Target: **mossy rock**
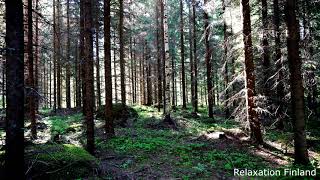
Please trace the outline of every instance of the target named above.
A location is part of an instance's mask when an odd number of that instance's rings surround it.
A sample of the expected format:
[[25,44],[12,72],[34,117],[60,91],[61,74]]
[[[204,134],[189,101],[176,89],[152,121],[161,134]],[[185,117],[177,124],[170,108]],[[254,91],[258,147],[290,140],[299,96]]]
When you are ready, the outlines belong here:
[[27,175],[28,178],[33,179],[73,179],[86,177],[94,175],[94,171],[98,166],[98,161],[95,157],[91,155],[85,150],[83,148],[68,144],[45,144],[41,145],[37,145],[31,146],[26,149],[26,166],[30,169]]
[[[137,112],[132,108],[128,106],[123,106],[122,104],[116,103],[118,104],[113,104],[112,111],[112,117],[114,121],[114,125],[124,127],[126,126],[126,121],[130,118],[134,118],[138,116]],[[105,105],[103,105],[99,107],[96,113],[96,118],[104,120],[105,118]]]

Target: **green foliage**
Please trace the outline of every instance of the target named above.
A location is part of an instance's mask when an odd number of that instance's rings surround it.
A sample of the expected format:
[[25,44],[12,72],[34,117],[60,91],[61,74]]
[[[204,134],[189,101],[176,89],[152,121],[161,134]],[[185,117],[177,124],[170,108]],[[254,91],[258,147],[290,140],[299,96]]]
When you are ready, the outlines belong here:
[[83,117],[81,113],[77,113],[79,114],[76,114],[68,116],[54,116],[49,118],[49,121],[51,121],[51,134],[54,135],[59,134],[63,134],[67,133],[68,128],[75,126],[77,124],[81,123]]
[[61,145],[55,144],[51,145],[47,145],[35,146],[38,151],[42,152],[37,155],[37,158],[41,160],[48,161],[52,161],[65,163],[80,162],[87,163],[85,162],[95,161],[95,158],[82,148],[74,145],[66,144]]
[[47,116],[51,113],[52,109],[50,108],[41,108],[43,109],[39,109],[39,113],[42,115]]
[[97,166],[98,160],[87,152],[83,148],[68,144],[58,145],[60,144],[45,144],[41,145],[37,145],[27,148],[27,152],[26,161],[34,164],[28,176],[32,176],[32,174],[40,175],[42,179],[61,179],[59,178],[68,179],[73,179],[81,177],[87,177],[88,175],[93,173],[92,170],[93,167]]
[[109,148],[113,149],[117,152],[122,153],[131,153],[144,151],[145,152],[153,152],[164,149],[169,146],[171,145],[171,143],[167,141],[167,139],[159,137],[160,138],[137,138],[125,137],[121,136],[123,137],[117,137],[112,139],[106,144],[101,148]]

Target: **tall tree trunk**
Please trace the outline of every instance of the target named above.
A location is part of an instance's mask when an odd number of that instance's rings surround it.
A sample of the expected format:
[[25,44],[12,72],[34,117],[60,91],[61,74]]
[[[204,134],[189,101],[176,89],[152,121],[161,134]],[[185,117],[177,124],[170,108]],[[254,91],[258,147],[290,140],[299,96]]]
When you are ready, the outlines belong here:
[[165,92],[164,101],[164,110],[165,120],[169,120],[171,119],[170,114],[171,110],[170,95],[170,87],[171,69],[170,65],[169,48],[169,42],[168,19],[167,0],[163,0],[163,19],[164,35],[163,40],[164,38],[164,43],[165,59],[164,63],[165,67],[164,72],[165,70],[164,83]]
[[111,24],[110,5],[110,1],[108,0],[104,0],[104,50],[105,60],[104,58],[105,68],[105,97],[106,104],[105,109],[105,118],[106,116],[105,123],[105,127],[106,133],[108,137],[113,137],[115,133],[114,132],[113,120],[112,115],[112,83],[111,54]]
[[263,93],[267,98],[270,96],[271,84],[269,79],[270,77],[270,62],[269,45],[268,38],[269,40],[268,25],[269,27],[268,12],[268,5],[267,0],[261,0],[262,4],[262,14],[263,32],[262,46],[263,48],[262,56],[263,62]]
[[92,13],[92,1],[90,0],[83,0],[84,2],[83,12],[84,18],[84,48],[84,76],[85,86],[84,88],[85,90],[83,98],[85,99],[84,104],[85,118],[87,129],[86,133],[87,137],[87,144],[86,149],[87,149],[89,153],[94,154],[94,122],[93,115],[94,99],[92,96],[94,93],[94,88],[93,65],[93,36],[92,32],[93,26],[92,20],[93,22]]
[[[205,35],[205,46],[206,52],[205,57],[206,61],[207,73],[207,83],[208,101],[208,116],[211,118],[213,118],[213,98],[212,91],[213,93],[212,81],[212,77],[211,73],[212,71],[211,52],[209,40],[210,29],[209,26],[209,18],[208,13],[204,11]],[[207,1],[207,0],[205,0],[204,2],[206,5]]]
[[135,89],[134,84],[134,55],[133,44],[132,37],[130,37],[130,68],[131,72],[130,70],[131,80],[131,92],[132,104],[136,103],[135,102],[135,98],[134,93]]
[[134,103],[137,103],[137,67],[136,52],[136,40],[134,37],[133,41],[134,51],[133,55],[134,57],[133,56],[134,62],[134,93],[133,91],[134,95],[134,99],[135,99]]
[[[38,112],[39,106],[39,95],[37,94],[42,94],[39,91],[39,72],[38,67],[40,63],[39,60],[39,55],[40,57],[39,50],[39,16],[38,13],[35,17],[35,37],[35,64],[34,75],[35,83],[34,85],[37,96],[36,94],[35,99],[35,112]],[[35,5],[35,11],[38,12],[39,10],[39,0],[36,0]]]
[[151,67],[151,61],[150,63],[151,59],[149,53],[147,41],[145,42],[146,50],[146,74],[147,78],[146,76],[147,82],[147,105],[150,106],[152,105],[152,100],[153,102],[152,96],[153,92],[152,94],[152,83],[151,70],[152,72]]
[[99,19],[99,3],[97,0],[95,6],[96,6],[95,21],[96,21],[95,24],[96,34],[95,32],[96,43],[95,41],[96,49],[96,81],[97,97],[96,95],[97,101],[97,106],[100,107],[101,105],[101,95],[100,78],[100,65],[99,50],[100,52],[99,43],[99,34],[100,30]]
[[194,90],[194,66],[193,49],[193,33],[192,22],[193,18],[192,17],[193,12],[192,14],[191,2],[189,5],[189,41],[190,51],[189,49],[190,72],[191,90],[191,102],[194,112],[194,101],[195,103],[194,97],[195,99]]
[[228,56],[227,58],[228,52],[228,31],[226,21],[226,4],[225,0],[223,0],[223,10],[224,16],[223,20],[224,22],[223,28],[224,34],[224,52],[223,57],[225,65],[224,69],[224,73],[225,93],[225,105],[224,103],[225,109],[225,113],[227,118],[229,118],[230,114],[230,111],[228,106],[229,94],[228,86],[229,82],[229,78],[228,61]]
[[197,44],[196,37],[197,39],[196,32],[197,32],[196,25],[196,0],[193,0],[192,3],[192,26],[193,24],[192,29],[193,31],[192,35],[193,45],[193,56],[194,58],[193,63],[193,67],[194,77],[192,82],[194,87],[194,99],[193,105],[194,109],[193,110],[196,114],[198,111],[198,67],[197,50]]
[[183,0],[180,0],[180,39],[181,57],[181,66],[182,90],[182,108],[185,109],[186,109],[186,89],[185,66],[185,57],[184,52],[185,54],[184,39],[184,27],[183,10]]
[[118,84],[117,71],[116,56],[116,36],[114,31],[114,42],[113,55],[114,73],[114,84],[115,88],[114,86],[115,92],[115,102],[118,103],[118,90],[117,92]]
[[36,139],[37,137],[36,116],[35,118],[35,97],[37,94],[35,89],[34,74],[34,66],[33,47],[33,30],[32,5],[32,0],[28,0],[28,40],[27,44],[28,60],[28,81],[27,79],[28,91],[27,102],[29,102],[29,118],[31,122],[31,135],[33,139]]
[[6,30],[6,48],[15,50],[15,53],[6,53],[6,102],[7,106],[6,111],[6,119],[5,166],[5,179],[11,179],[16,180],[25,179],[24,145],[24,63],[24,40],[23,17],[23,4],[21,0],[6,0],[5,2]]
[[254,95],[255,97],[255,77],[254,72],[253,51],[252,46],[251,29],[250,8],[249,0],[242,0],[243,25],[243,36],[245,55],[245,62],[246,82],[246,86],[247,92],[246,96],[247,106],[247,117],[249,121],[250,125],[251,132],[250,134],[251,138],[255,143],[262,144],[263,140],[260,127],[260,122],[258,119],[257,114],[255,110]]
[[56,82],[57,77],[56,79],[57,58],[58,58],[57,51],[57,25],[56,20],[57,22],[56,11],[56,0],[53,0],[53,31],[54,35],[53,44],[54,51],[53,52],[53,94],[54,96],[53,107],[55,113],[57,108],[57,103]]
[[123,4],[123,0],[119,0],[120,5],[119,12],[120,19],[119,24],[119,30],[120,48],[120,69],[121,93],[121,101],[122,105],[125,105],[126,103],[126,93],[125,76],[125,68],[124,51],[124,39],[123,35],[124,29],[124,20]]
[[49,96],[48,94],[49,99],[48,97],[49,103],[49,108],[52,108],[52,62],[49,62],[49,68],[48,70],[49,76],[48,80],[49,78]]
[[274,20],[274,24],[275,44],[275,58],[276,68],[278,73],[277,82],[278,85],[276,91],[277,89],[277,102],[278,108],[276,117],[278,118],[277,128],[282,130],[283,129],[284,129],[284,115],[283,109],[284,111],[283,102],[285,94],[284,93],[283,74],[283,66],[281,48],[281,41],[280,22],[280,17],[279,0],[273,0]]
[[70,69],[70,62],[71,64],[70,53],[71,49],[70,48],[70,0],[67,0],[67,42],[66,59],[66,93],[66,106],[67,108],[71,108],[71,99],[70,78],[71,74]]
[[60,109],[62,108],[61,99],[62,99],[61,88],[61,60],[62,56],[61,45],[61,19],[60,15],[62,14],[61,9],[61,5],[60,0],[57,0],[57,12],[58,16],[57,23],[57,57],[56,62],[57,60],[57,73],[56,71],[57,77],[57,108]]
[[[163,80],[162,79],[163,72],[162,71],[162,58],[162,43],[161,39],[163,39],[160,37],[162,33],[162,24],[160,24],[159,20],[160,16],[159,7],[159,5],[162,10],[161,5],[159,0],[157,0],[156,11],[156,32],[157,36],[156,40],[157,48],[157,72],[158,78],[157,76],[158,84],[158,112],[160,112],[162,101],[162,97],[163,93],[162,84]],[[162,20],[161,21],[162,23]]]
[[286,19],[288,31],[287,44],[288,56],[290,76],[291,94],[291,100],[293,111],[292,115],[294,126],[294,141],[295,159],[295,163],[307,165],[309,162],[307,147],[306,139],[305,126],[304,101],[304,92],[302,76],[301,67],[301,59],[299,53],[299,40],[300,42],[299,25],[296,16],[297,4],[296,0],[286,0]]

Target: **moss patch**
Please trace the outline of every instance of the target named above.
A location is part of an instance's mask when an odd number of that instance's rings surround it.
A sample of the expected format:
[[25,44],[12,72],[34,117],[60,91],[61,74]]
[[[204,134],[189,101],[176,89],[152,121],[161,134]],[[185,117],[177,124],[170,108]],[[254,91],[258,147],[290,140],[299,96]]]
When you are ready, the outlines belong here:
[[83,148],[68,144],[58,145],[60,144],[46,144],[42,145],[37,145],[27,148],[26,159],[27,165],[30,169],[27,176],[37,179],[73,179],[77,178],[86,177],[94,173],[94,168],[97,167],[98,162],[95,157],[91,155],[86,151]]

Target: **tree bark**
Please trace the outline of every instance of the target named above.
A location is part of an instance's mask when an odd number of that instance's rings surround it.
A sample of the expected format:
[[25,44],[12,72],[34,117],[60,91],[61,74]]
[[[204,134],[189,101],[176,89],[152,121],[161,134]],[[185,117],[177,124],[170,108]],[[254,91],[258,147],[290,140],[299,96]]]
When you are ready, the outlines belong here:
[[194,108],[193,110],[196,114],[198,111],[198,68],[197,51],[197,43],[196,39],[197,37],[196,32],[197,34],[196,23],[196,0],[193,0],[192,3],[192,25],[193,31],[192,35],[193,45],[193,56],[194,58],[193,63],[193,67],[194,77],[192,82],[194,87],[194,99],[193,106]]
[[283,102],[285,94],[284,95],[284,90],[285,88],[283,82],[283,66],[281,48],[281,41],[280,22],[280,17],[279,0],[273,0],[274,19],[274,23],[275,43],[275,58],[276,68],[278,73],[277,82],[278,85],[276,91],[277,89],[277,104],[279,108],[278,109],[276,117],[279,119],[277,125],[277,129],[283,130],[284,128],[284,114],[283,110],[284,110]]
[[100,52],[99,43],[99,34],[100,30],[99,19],[99,3],[97,0],[95,3],[96,8],[95,19],[95,27],[96,31],[95,36],[96,40],[95,44],[96,50],[96,84],[97,93],[96,91],[97,97],[96,95],[97,105],[99,108],[101,105],[101,95],[100,78],[100,63],[99,50]]
[[85,118],[87,130],[86,131],[87,139],[87,143],[86,148],[89,153],[94,154],[94,119],[93,115],[94,99],[92,96],[94,93],[94,88],[93,65],[93,35],[92,31],[93,27],[92,8],[92,1],[90,0],[83,0],[84,2],[83,12],[84,18],[84,74],[85,88],[84,95],[85,102],[84,104]]
[[119,0],[120,5],[119,12],[120,19],[119,24],[119,30],[120,48],[120,72],[121,90],[121,101],[122,105],[125,105],[126,103],[126,93],[125,76],[125,68],[124,51],[124,39],[123,35],[124,29],[124,24],[123,26],[124,21],[123,18],[124,20],[123,4],[123,0]]
[[16,180],[25,179],[24,158],[24,63],[24,40],[23,17],[23,4],[21,0],[6,0],[5,3],[6,13],[5,11],[6,19],[6,48],[15,50],[11,53],[7,53],[6,56],[6,102],[7,106],[6,111],[6,124],[5,157],[5,179],[11,179]]
[[270,96],[271,86],[270,79],[269,81],[270,75],[270,63],[269,44],[268,40],[269,38],[268,31],[268,27],[269,23],[268,20],[268,5],[267,0],[261,0],[262,4],[262,14],[263,32],[262,46],[263,50],[262,54],[263,64],[262,62],[263,68],[263,93],[267,98]]
[[164,63],[165,67],[164,72],[165,70],[164,83],[165,92],[164,101],[164,111],[165,119],[167,120],[171,119],[170,115],[171,109],[170,96],[171,92],[170,91],[170,87],[171,69],[170,65],[169,48],[168,20],[167,4],[167,0],[163,0],[163,18],[164,34],[164,38],[163,36],[164,42],[165,59]]
[[33,30],[32,5],[32,0],[28,0],[28,12],[27,10],[28,16],[28,40],[27,44],[28,60],[28,81],[27,79],[28,91],[27,102],[29,102],[29,118],[31,122],[31,135],[32,139],[36,139],[37,137],[36,117],[35,116],[35,97],[37,93],[35,91],[34,69],[34,65],[33,48]]
[[182,108],[185,109],[186,109],[186,88],[185,65],[185,57],[184,52],[185,54],[184,39],[184,27],[183,10],[183,0],[180,0],[180,40],[181,58],[181,66],[182,90]]
[[60,109],[62,108],[62,104],[61,101],[62,97],[61,90],[61,58],[62,54],[61,47],[61,19],[60,15],[62,14],[61,9],[61,5],[60,0],[57,0],[57,12],[58,16],[57,23],[57,32],[56,30],[57,36],[57,60],[56,58],[57,64],[57,73],[56,71],[57,77],[57,108]]
[[250,8],[249,0],[242,0],[243,26],[243,36],[245,55],[245,62],[246,82],[246,86],[247,92],[246,96],[247,106],[247,117],[249,121],[250,125],[251,132],[250,134],[251,138],[254,142],[258,144],[262,144],[263,140],[260,127],[260,122],[258,119],[256,111],[254,110],[255,108],[254,98],[255,94],[255,79],[254,70],[253,53],[252,44],[251,29]]
[[[156,30],[157,38],[156,40],[157,44],[157,72],[158,78],[157,76],[158,84],[158,112],[160,112],[161,108],[163,91],[162,84],[163,81],[162,80],[163,77],[161,76],[163,75],[162,68],[162,43],[160,35],[162,34],[162,30],[161,26],[162,26],[159,21],[160,16],[159,7],[159,5],[161,10],[161,5],[159,0],[157,0],[156,11],[156,22],[157,26]],[[161,21],[162,23],[162,20]]]
[[286,0],[286,21],[288,30],[287,43],[288,56],[290,76],[291,101],[293,110],[292,119],[293,117],[294,133],[294,139],[295,161],[296,164],[301,164],[305,165],[309,164],[309,161],[307,148],[305,128],[304,100],[304,90],[302,77],[301,66],[301,59],[299,53],[299,40],[300,42],[299,25],[296,16],[297,4],[296,0]]
[[[207,73],[207,83],[208,101],[208,116],[211,118],[213,118],[213,98],[212,91],[213,93],[212,81],[212,77],[211,73],[212,71],[211,52],[209,40],[209,35],[210,31],[209,24],[209,18],[208,13],[204,11],[204,16],[205,40],[205,44],[206,54],[205,54]],[[207,0],[205,0],[204,2],[206,5],[207,1]]]
[[105,89],[106,95],[105,99],[106,103],[105,110],[105,118],[106,116],[105,123],[105,130],[108,137],[113,137],[115,133],[114,132],[113,120],[112,115],[112,83],[111,54],[111,23],[110,6],[110,2],[109,0],[105,0],[104,3],[104,50],[105,60],[104,58],[105,68]]
[[70,0],[67,0],[67,42],[66,61],[67,61],[66,64],[66,106],[67,108],[71,108],[71,96],[70,79],[71,75],[70,68],[71,59],[70,58],[70,50],[71,52],[70,45]]

